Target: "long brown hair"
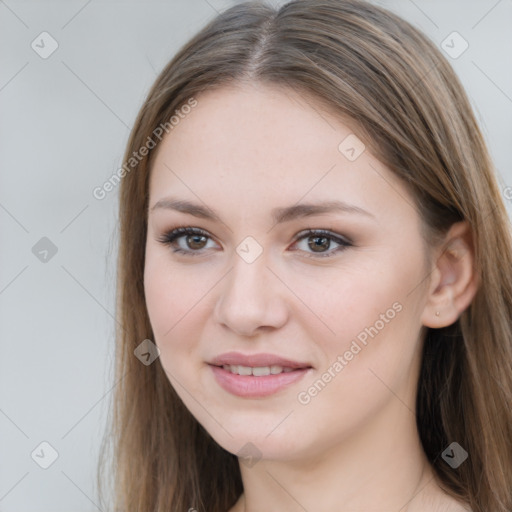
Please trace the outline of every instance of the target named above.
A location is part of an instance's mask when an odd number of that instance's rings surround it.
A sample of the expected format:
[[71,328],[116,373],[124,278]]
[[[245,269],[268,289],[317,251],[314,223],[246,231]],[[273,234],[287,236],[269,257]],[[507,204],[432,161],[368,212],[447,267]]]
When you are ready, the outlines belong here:
[[[477,512],[510,512],[512,508],[512,250],[510,223],[486,145],[460,81],[440,51],[412,25],[382,8],[358,0],[296,0],[276,9],[259,2],[242,3],[221,13],[185,45],[159,75],[141,109],[130,136],[124,159],[128,161],[178,109],[193,98],[201,102],[201,91],[248,79],[293,88],[347,121],[369,150],[408,186],[423,221],[426,246],[436,243],[455,221],[467,220],[471,227],[479,288],[471,304],[450,327],[426,330],[417,397],[417,427],[425,451],[444,490]],[[128,512],[198,511],[227,512],[243,491],[237,457],[221,448],[189,413],[168,381],[159,359],[146,367],[133,353],[142,340],[154,339],[145,304],[143,281],[148,205],[148,178],[156,150],[150,152],[125,172],[120,184],[117,314],[120,325],[116,338],[116,373],[111,422],[103,442],[104,453],[97,470],[101,498],[107,481],[111,476],[116,510]],[[440,455],[455,440],[470,454],[466,461],[453,470]]]

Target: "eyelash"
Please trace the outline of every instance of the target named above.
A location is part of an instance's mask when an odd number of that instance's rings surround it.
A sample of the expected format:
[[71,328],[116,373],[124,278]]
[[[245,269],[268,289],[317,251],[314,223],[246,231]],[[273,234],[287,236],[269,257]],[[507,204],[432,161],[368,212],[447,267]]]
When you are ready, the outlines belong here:
[[[320,258],[324,258],[331,257],[337,253],[341,252],[353,245],[349,240],[326,230],[320,229],[306,229],[298,234],[293,243],[294,243],[313,236],[326,238],[341,245],[330,252],[322,253],[309,253],[305,257]],[[185,227],[178,227],[164,234],[157,239],[160,243],[173,247],[173,252],[183,254],[189,256],[198,256],[202,254],[202,250],[191,251],[175,247],[176,240],[186,235],[195,235],[204,236],[211,239],[210,235],[205,231],[199,228]]]

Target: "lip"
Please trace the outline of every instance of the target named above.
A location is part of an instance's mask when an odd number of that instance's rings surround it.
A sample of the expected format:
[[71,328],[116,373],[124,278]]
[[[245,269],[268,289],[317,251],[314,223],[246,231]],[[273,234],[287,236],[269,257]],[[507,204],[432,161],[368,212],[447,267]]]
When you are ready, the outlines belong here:
[[218,383],[223,389],[236,396],[248,398],[262,398],[276,393],[303,378],[312,368],[307,368],[297,369],[290,372],[264,376],[245,376],[234,374],[229,371],[217,366],[209,365]]
[[296,369],[312,368],[310,364],[305,362],[298,362],[276,355],[268,353],[250,354],[246,355],[238,352],[229,352],[220,355],[213,359],[210,364],[215,366],[232,365],[239,365],[253,367],[260,367],[276,365]]
[[[218,384],[226,391],[236,396],[247,398],[262,398],[274,394],[295,383],[304,377],[313,368],[307,363],[302,363],[271,354],[266,353],[247,355],[236,352],[230,352],[221,355],[212,360],[209,365]],[[275,365],[294,369],[290,372],[260,376],[246,376],[238,375],[224,369],[222,365],[238,365],[254,367],[271,366]]]

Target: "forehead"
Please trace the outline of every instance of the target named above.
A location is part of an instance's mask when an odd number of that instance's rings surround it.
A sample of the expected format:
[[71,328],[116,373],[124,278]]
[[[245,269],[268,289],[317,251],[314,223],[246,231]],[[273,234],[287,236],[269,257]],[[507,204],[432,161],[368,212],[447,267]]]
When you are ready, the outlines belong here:
[[[244,207],[251,205],[257,209],[267,202],[277,206],[292,202],[332,199],[344,200],[375,212],[388,208],[407,193],[397,177],[367,151],[348,125],[322,107],[309,96],[291,89],[258,84],[246,84],[207,91],[196,98],[197,104],[161,142],[151,173],[150,194],[153,204],[167,193],[190,199],[219,199],[225,204],[244,202]],[[346,154],[347,144],[354,147],[357,158],[353,158],[354,152]]]
[[217,163],[220,159],[225,167],[247,168],[256,165],[263,169],[266,164],[293,161],[302,161],[305,156],[310,161],[319,161],[319,149],[326,157],[337,158],[339,139],[352,132],[349,128],[325,112],[308,97],[291,89],[254,83],[227,87],[205,92],[197,98],[197,106],[187,115],[180,122],[164,140],[167,155],[177,157],[176,152],[195,160],[206,159]]

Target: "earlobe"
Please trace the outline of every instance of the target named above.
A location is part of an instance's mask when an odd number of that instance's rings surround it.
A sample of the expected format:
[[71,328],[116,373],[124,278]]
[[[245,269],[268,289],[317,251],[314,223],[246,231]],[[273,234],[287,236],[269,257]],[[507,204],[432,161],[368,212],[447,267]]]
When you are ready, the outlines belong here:
[[454,323],[469,305],[475,296],[478,286],[478,281],[476,273],[472,235],[469,224],[465,221],[454,224],[449,230],[441,247],[434,267],[432,271],[426,304],[421,319],[423,326],[434,328],[440,328],[448,326]]

